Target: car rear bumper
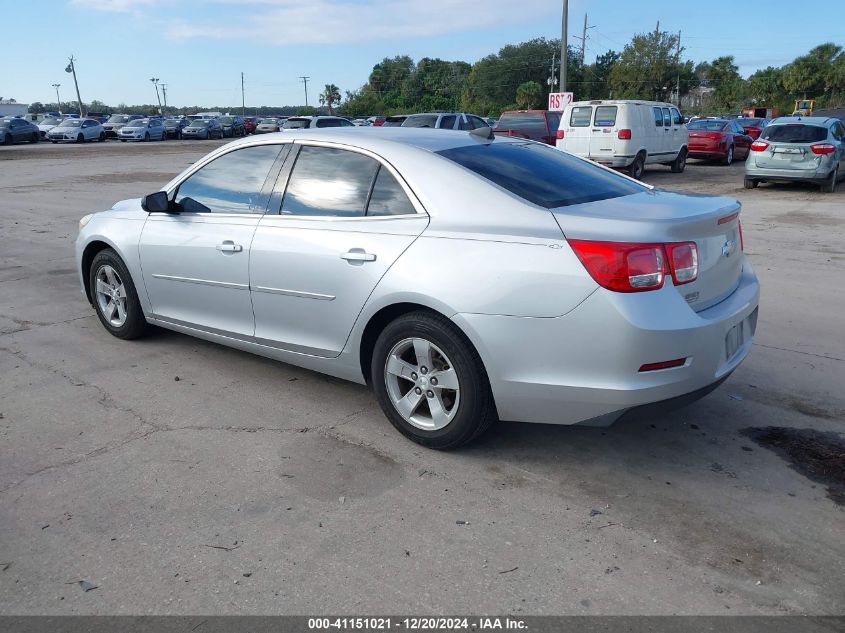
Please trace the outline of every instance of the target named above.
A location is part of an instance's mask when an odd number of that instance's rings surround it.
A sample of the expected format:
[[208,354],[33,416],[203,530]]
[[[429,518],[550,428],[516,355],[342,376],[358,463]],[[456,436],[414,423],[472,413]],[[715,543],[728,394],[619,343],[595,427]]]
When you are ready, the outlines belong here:
[[799,181],[820,184],[826,181],[829,178],[835,164],[831,161],[828,165],[827,161],[815,169],[775,169],[758,167],[747,162],[745,177],[749,179],[757,180],[790,182]]
[[688,158],[707,159],[716,159],[725,158],[727,155],[727,150],[725,149],[714,148],[710,149],[693,149],[691,146],[688,151]]
[[[699,397],[722,382],[744,359],[751,349],[756,325],[760,286],[751,267],[746,260],[737,289],[722,302],[696,314],[671,284],[655,292],[625,294],[599,289],[568,314],[554,318],[529,318],[461,313],[452,317],[475,344],[486,367],[500,418],[504,420],[566,424],[608,425],[639,406]],[[684,366],[640,373],[643,364],[685,358]],[[737,349],[728,349],[728,338]]]

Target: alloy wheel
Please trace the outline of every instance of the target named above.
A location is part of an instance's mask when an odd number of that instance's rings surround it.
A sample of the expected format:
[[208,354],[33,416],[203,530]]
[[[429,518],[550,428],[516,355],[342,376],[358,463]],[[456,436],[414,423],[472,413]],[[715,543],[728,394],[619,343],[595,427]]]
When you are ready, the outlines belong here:
[[420,429],[430,431],[443,429],[454,419],[460,405],[460,386],[458,376],[451,361],[441,349],[426,339],[416,337],[403,339],[394,345],[387,356],[384,371],[385,383],[390,401],[398,413],[410,424]]
[[126,321],[127,315],[126,303],[127,299],[127,293],[123,283],[117,271],[111,265],[102,265],[97,272],[95,294],[100,312],[113,327],[122,327]]

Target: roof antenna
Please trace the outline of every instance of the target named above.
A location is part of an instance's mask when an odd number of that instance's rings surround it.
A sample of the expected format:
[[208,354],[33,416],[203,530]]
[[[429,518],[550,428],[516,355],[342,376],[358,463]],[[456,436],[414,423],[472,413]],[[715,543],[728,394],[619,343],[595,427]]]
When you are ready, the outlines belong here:
[[470,135],[479,137],[488,140],[494,140],[495,138],[492,127],[487,126],[476,128],[470,131]]

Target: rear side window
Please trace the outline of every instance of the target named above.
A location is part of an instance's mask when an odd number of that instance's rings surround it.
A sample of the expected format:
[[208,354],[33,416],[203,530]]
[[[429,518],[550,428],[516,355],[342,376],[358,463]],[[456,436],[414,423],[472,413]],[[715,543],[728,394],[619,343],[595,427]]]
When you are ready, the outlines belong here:
[[342,126],[341,125],[341,119],[318,119],[316,122],[316,128],[338,127]]
[[596,126],[609,127],[616,125],[617,111],[617,106],[597,106],[595,112],[595,117],[594,122]]
[[406,118],[401,127],[428,128],[432,128],[436,127],[438,116],[433,114],[431,115],[413,115]]
[[380,167],[372,191],[367,209],[367,216],[374,216],[415,214],[416,210],[413,206],[400,185],[391,173],[385,167]]
[[[287,119],[282,125],[282,129],[299,129],[306,128],[309,126],[311,119]],[[265,120],[265,122],[272,124],[275,121]]]
[[776,142],[799,143],[810,143],[823,141],[827,139],[828,129],[825,127],[801,124],[785,124],[783,125],[771,125],[766,127],[761,134],[760,138]]
[[289,215],[314,216],[356,217],[365,215],[369,195],[379,165],[375,160],[363,155],[349,151],[322,147],[305,146],[301,149],[294,165],[282,203],[281,213]]
[[439,128],[446,129],[450,130],[454,128],[456,120],[456,115],[444,115],[440,121]]
[[588,162],[548,146],[536,143],[520,143],[498,142],[441,150],[439,154],[531,203],[547,208],[560,207],[629,195],[645,191],[646,187]]
[[545,122],[543,113],[539,112],[535,113],[527,112],[516,112],[512,113],[504,113],[499,120],[497,125],[497,129],[502,130],[513,129],[511,130],[545,128]]
[[189,213],[264,213],[268,199],[261,193],[265,181],[282,146],[278,145],[260,145],[230,152],[212,161],[193,174],[179,186],[175,200]]
[[657,107],[653,108],[655,127],[663,127],[663,116],[661,108]]
[[589,127],[592,116],[592,106],[581,106],[571,108],[570,121],[570,127]]

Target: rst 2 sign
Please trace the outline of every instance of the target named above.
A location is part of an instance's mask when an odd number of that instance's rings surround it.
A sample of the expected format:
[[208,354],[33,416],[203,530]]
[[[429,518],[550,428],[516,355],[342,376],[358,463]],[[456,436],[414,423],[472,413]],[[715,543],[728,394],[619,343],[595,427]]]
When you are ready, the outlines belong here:
[[559,93],[550,93],[548,97],[548,111],[563,111],[568,104],[572,103],[573,99],[573,92],[561,92]]

